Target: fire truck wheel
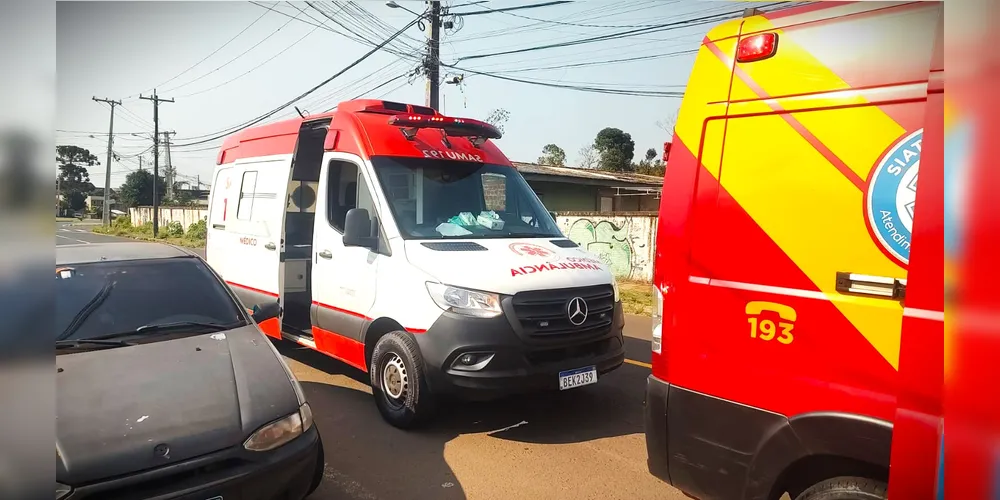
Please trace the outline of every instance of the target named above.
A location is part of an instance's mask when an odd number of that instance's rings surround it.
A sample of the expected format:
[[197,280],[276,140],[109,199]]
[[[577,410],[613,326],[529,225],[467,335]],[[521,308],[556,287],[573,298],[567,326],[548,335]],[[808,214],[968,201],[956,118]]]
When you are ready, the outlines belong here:
[[887,496],[887,485],[880,481],[865,478],[853,477],[835,477],[815,484],[801,493],[795,500],[885,500]]
[[372,390],[378,409],[385,420],[395,427],[405,429],[414,427],[425,421],[432,411],[431,395],[427,385],[423,370],[423,360],[415,340],[403,331],[394,331],[385,335],[378,340],[372,354],[369,369]]

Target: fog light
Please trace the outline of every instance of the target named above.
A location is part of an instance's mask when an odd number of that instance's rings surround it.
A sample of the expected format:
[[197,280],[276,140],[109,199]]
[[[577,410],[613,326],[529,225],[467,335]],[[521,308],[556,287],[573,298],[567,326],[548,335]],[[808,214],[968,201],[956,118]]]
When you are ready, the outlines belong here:
[[494,356],[494,353],[467,353],[460,356],[453,362],[452,367],[453,369],[463,371],[477,371],[481,370],[487,366]]

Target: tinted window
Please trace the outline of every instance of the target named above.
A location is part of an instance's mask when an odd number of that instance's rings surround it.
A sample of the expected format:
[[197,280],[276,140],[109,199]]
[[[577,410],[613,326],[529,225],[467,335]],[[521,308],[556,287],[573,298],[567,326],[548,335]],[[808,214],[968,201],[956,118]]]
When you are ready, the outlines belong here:
[[59,266],[73,269],[71,276],[56,279],[56,336],[60,337],[78,314],[98,298],[99,303],[68,339],[92,338],[131,331],[145,325],[189,321],[223,324],[231,324],[242,321],[239,306],[201,260],[191,258],[111,262]]
[[[403,238],[433,239],[453,237],[464,239],[530,237],[560,237],[561,233],[552,218],[519,173],[512,167],[478,163],[418,158],[374,157],[372,163]],[[488,218],[499,219],[500,223],[493,222]]]

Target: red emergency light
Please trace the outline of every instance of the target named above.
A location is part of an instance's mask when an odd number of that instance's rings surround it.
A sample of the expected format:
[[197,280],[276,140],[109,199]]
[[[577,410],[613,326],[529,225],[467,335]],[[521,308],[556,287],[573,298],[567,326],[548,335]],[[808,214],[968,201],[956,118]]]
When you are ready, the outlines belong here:
[[736,61],[740,63],[752,62],[766,59],[774,55],[776,52],[778,40],[776,33],[762,33],[742,38],[738,44]]
[[437,115],[433,116],[413,114],[399,114],[390,117],[388,121],[389,125],[400,127],[405,137],[409,140],[413,140],[418,130],[422,128],[433,128],[442,130],[447,136],[458,137],[468,137],[476,147],[481,145],[488,139],[498,139],[502,137],[501,132],[491,124],[477,120],[465,118],[454,118]]
[[667,162],[669,157],[672,144],[669,140],[663,144],[663,151],[662,160],[663,162]]

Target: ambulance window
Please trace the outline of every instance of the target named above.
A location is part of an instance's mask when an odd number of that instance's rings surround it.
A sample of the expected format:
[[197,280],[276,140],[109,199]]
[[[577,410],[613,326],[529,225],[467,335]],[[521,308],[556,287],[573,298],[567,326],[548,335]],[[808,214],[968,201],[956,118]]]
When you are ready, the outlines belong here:
[[241,189],[237,211],[237,219],[244,220],[250,220],[252,212],[254,195],[256,186],[257,175],[257,171],[248,171],[243,174],[241,185]]
[[370,216],[376,216],[374,204],[370,191],[363,175],[359,174],[357,181],[357,208],[363,208],[367,210]]
[[350,162],[334,160],[329,164],[327,198],[328,202],[327,217],[330,224],[336,231],[343,233],[347,211],[354,208],[365,208],[369,211],[370,215],[374,215],[374,207],[371,195],[364,179],[356,165]]

